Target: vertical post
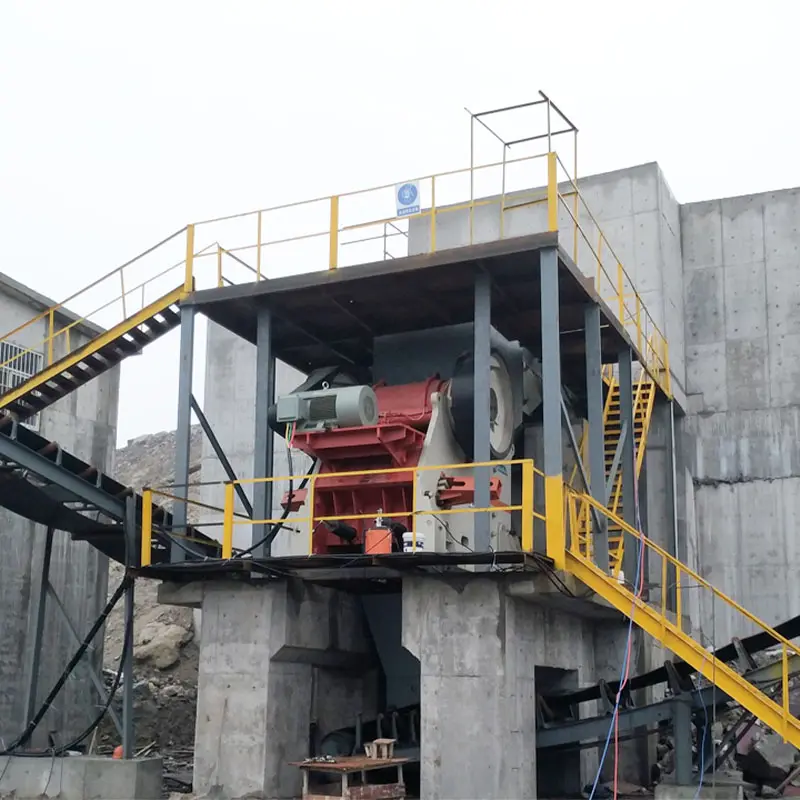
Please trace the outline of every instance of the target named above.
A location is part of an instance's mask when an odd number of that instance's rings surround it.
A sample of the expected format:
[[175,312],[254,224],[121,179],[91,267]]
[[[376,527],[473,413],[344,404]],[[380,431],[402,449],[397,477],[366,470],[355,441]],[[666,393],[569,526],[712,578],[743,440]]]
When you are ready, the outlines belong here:
[[521,534],[522,548],[524,552],[533,552],[534,520],[534,484],[535,476],[534,467],[532,459],[524,459],[522,466],[522,515]]
[[[185,535],[188,516],[188,503],[187,505],[190,462],[191,408],[194,340],[195,318],[195,308],[190,305],[182,305],[180,309],[180,344],[178,386],[178,404],[174,480],[176,497],[181,498],[184,502],[176,501],[173,507],[173,529],[180,535]],[[174,563],[185,558],[185,554],[174,540],[171,543],[170,562]]]
[[258,210],[257,217],[257,246],[256,267],[257,281],[260,281],[262,277],[262,252],[261,254],[262,246],[262,212]]
[[547,553],[558,569],[564,569],[566,542],[564,523],[563,494],[563,461],[561,428],[562,400],[561,388],[558,265],[558,257],[556,248],[549,248],[541,251],[540,258],[542,362],[543,428],[544,445],[545,501]]
[[225,484],[224,497],[224,513],[223,528],[222,559],[230,559],[232,556],[233,542],[233,531],[235,492],[234,487],[234,483],[229,481]]
[[[627,428],[628,433],[623,442],[620,468],[621,472],[621,490],[622,516],[624,521],[633,528],[637,528],[636,509],[636,496],[635,453],[636,431],[634,423],[634,412],[632,374],[632,354],[630,348],[626,348],[619,353],[619,376],[620,422],[621,428]],[[638,544],[634,538],[628,536],[624,546],[623,568],[627,582],[634,583],[636,575]],[[623,542],[625,537],[623,532]]]
[[152,558],[152,491],[149,489],[143,489],[142,494],[141,537],[141,544],[140,567],[150,566]]
[[124,279],[124,270],[120,268],[119,272],[121,289],[121,300],[123,315],[123,319],[127,319],[126,294]]
[[217,243],[217,287],[220,288],[223,286],[222,257],[222,250],[221,246]]
[[430,240],[431,244],[430,249],[431,253],[436,252],[436,190],[435,186],[436,180],[435,176],[431,176],[431,205],[430,228]]
[[[474,306],[473,413],[473,460],[478,463],[491,461],[490,436],[490,373],[491,351],[491,286],[488,274],[479,270],[475,275],[474,294]],[[490,487],[491,467],[474,469],[475,492],[474,499],[476,507],[487,508],[490,504]],[[474,514],[474,549],[479,552],[489,552],[490,546],[489,512]]]
[[[275,385],[275,367],[272,344],[272,313],[269,307],[259,309],[257,322],[256,381],[256,396],[254,443],[254,479],[272,476],[273,466],[273,434],[270,428],[268,416],[269,408],[274,401]],[[259,520],[272,518],[272,500],[273,486],[272,482],[259,481],[253,485],[253,518]],[[252,544],[261,541],[267,534],[267,526],[263,523],[252,525]],[[253,552],[253,558],[264,558],[270,554],[271,544],[258,546]]]
[[335,270],[338,266],[338,246],[339,224],[339,196],[332,196],[330,199],[330,220],[329,243],[329,270]]
[[[134,681],[133,670],[133,639],[135,583],[132,579],[126,591],[124,600],[125,634],[124,661],[122,665],[123,679],[123,758],[128,759],[133,758],[135,749],[133,688]],[[125,549],[126,571],[126,578],[131,576],[130,569],[133,565],[136,542],[136,495],[127,497],[126,506],[125,531],[126,545]]]
[[54,309],[51,308],[48,315],[48,366],[52,364],[54,360],[54,328],[55,326]]
[[[673,722],[675,749],[675,781],[678,786],[690,786],[692,782],[692,743],[691,716],[692,706],[690,694],[682,693],[673,700]],[[698,780],[703,779],[700,775]]]
[[189,224],[187,228],[184,283],[184,291],[188,293],[193,290],[193,271],[194,249],[194,244],[195,224]]
[[[684,557],[679,548],[678,529],[677,482],[674,406],[674,401],[669,400],[669,434],[666,438],[668,468],[667,473],[667,507],[671,520],[671,538],[670,545],[666,548],[676,561],[681,561]],[[675,591],[673,587],[675,582],[674,577],[670,577],[666,585],[670,586],[668,593],[669,610],[674,610],[676,606]]]
[[558,230],[558,200],[557,167],[557,158],[555,152],[551,151],[547,155],[548,174],[547,193],[548,225],[548,230],[552,232]]
[[53,527],[48,527],[46,532],[45,545],[37,606],[37,613],[33,652],[29,678],[25,722],[29,722],[37,711],[36,698],[45,621],[47,590],[49,580],[54,531]]
[[[604,506],[607,506],[605,464],[604,411],[602,364],[600,307],[593,303],[585,308],[585,337],[588,422],[587,443],[588,462],[591,494],[594,500]],[[587,526],[593,526],[593,545],[592,552],[596,563],[603,572],[609,572],[609,550],[607,520],[604,514],[598,514],[592,521],[592,514],[587,521]]]

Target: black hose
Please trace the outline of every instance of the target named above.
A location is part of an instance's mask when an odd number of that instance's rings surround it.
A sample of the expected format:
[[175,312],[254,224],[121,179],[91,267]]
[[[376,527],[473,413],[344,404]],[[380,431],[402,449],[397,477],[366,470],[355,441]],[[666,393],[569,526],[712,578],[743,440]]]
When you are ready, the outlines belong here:
[[[133,576],[126,575],[95,622],[87,635],[50,692],[37,713],[29,722],[25,730],[0,755],[9,755],[27,743],[36,728],[42,720],[49,709],[53,701],[63,687],[70,675],[85,653],[93,639],[105,622],[108,616],[133,581]],[[126,631],[126,642],[130,639]],[[45,755],[51,755],[50,751]]]
[[[246,549],[241,551],[237,551],[237,557],[242,557],[251,554],[254,550],[263,545],[270,545],[284,525],[290,511],[290,502],[288,502],[281,515],[280,521],[271,526],[270,530],[263,538]],[[300,484],[297,491],[302,490],[307,484],[317,464],[317,459],[313,459],[312,463]],[[290,501],[294,490],[292,489],[290,481],[289,498]]]

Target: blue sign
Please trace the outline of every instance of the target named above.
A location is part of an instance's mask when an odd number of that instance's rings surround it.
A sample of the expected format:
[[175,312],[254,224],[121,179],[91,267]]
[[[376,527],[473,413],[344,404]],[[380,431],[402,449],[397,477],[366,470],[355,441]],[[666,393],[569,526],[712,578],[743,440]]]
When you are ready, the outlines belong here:
[[419,188],[418,181],[408,182],[396,186],[396,195],[397,217],[406,216],[420,213]]

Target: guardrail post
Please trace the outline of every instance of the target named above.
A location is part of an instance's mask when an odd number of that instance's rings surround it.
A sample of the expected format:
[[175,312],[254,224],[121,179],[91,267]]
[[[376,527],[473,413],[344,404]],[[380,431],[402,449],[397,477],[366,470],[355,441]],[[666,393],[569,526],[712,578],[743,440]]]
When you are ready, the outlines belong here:
[[217,243],[217,287],[220,288],[223,286],[222,265],[222,250],[221,246]]
[[313,539],[315,531],[314,518],[315,496],[316,481],[317,473],[315,473],[310,476],[309,487],[307,497],[309,528],[309,545],[308,554],[309,556],[313,555]]
[[436,206],[435,183],[435,176],[431,176],[431,193],[430,226],[430,239],[431,243],[430,252],[432,253],[436,251]]
[[257,217],[257,246],[256,267],[257,281],[260,281],[262,276],[261,268],[262,256],[261,249],[262,251],[262,212],[258,210]]
[[54,309],[50,309],[48,316],[48,366],[52,364],[54,359],[54,327],[55,323],[54,318],[55,313]]
[[557,169],[557,157],[555,152],[551,151],[547,155],[548,174],[547,193],[548,223],[548,230],[554,232],[558,230],[558,192]]
[[142,567],[149,566],[151,562],[152,532],[152,491],[145,488],[142,492],[141,538],[141,551],[140,564]]
[[222,559],[232,559],[233,549],[234,493],[234,484],[228,481],[225,485],[224,513],[223,528]]
[[329,243],[330,248],[329,255],[329,269],[334,270],[338,268],[339,207],[339,196],[332,196],[330,199],[330,220]]
[[558,256],[556,247],[540,251],[540,290],[542,346],[543,424],[544,443],[545,503],[547,554],[553,561],[556,568],[564,570],[566,563],[565,557],[566,539],[564,523],[563,490],[563,459],[561,425],[562,404],[561,384],[558,273]]
[[533,459],[525,459],[522,464],[522,522],[521,529],[522,549],[526,552],[533,552],[534,520],[534,483],[535,477]]
[[193,290],[193,272],[194,250],[194,244],[195,224],[188,224],[186,230],[186,249],[185,264],[184,291],[188,293]]

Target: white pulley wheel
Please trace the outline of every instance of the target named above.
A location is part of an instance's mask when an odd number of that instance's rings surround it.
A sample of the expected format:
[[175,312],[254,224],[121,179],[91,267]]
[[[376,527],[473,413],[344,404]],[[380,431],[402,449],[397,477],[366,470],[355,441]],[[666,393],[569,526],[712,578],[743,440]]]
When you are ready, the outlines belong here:
[[490,363],[490,445],[493,458],[506,458],[513,447],[514,425],[514,407],[512,382],[506,365],[497,355],[493,354]]

